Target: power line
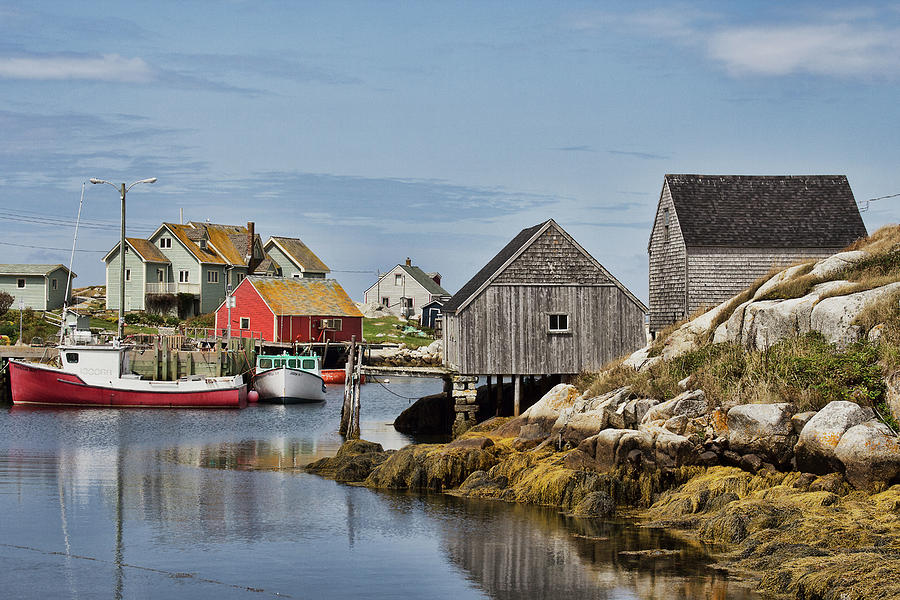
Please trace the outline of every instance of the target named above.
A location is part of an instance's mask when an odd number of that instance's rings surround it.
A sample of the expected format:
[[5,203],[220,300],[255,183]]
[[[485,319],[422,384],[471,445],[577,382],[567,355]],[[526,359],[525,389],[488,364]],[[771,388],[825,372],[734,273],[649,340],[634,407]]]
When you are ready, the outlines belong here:
[[[18,244],[6,242],[0,242],[0,244],[10,246],[26,248],[49,250],[68,251],[71,249],[65,248],[61,248],[40,246],[32,245]],[[109,250],[90,250],[76,249],[76,252],[98,253],[102,253],[106,254]]]
[[897,194],[892,194],[865,200],[865,204],[860,206],[860,212],[864,212],[868,210],[871,202],[897,197],[900,197],[900,193],[895,193]]

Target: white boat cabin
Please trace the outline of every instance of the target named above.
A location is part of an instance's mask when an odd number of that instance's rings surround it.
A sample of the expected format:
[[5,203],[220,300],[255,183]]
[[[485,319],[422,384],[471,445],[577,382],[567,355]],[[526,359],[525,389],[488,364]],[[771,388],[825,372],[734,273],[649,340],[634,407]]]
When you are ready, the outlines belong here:
[[97,384],[123,378],[132,379],[140,379],[139,375],[130,372],[130,361],[126,347],[109,345],[99,346],[82,346],[62,346],[58,348],[63,371],[78,375],[86,384]]

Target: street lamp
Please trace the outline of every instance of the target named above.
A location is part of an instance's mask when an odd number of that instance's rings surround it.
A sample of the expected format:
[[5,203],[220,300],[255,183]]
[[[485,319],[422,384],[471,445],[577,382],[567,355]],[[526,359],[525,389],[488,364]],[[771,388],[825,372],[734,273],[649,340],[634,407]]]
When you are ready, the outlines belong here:
[[119,316],[118,321],[117,336],[120,342],[124,337],[125,284],[125,202],[126,194],[130,189],[136,185],[145,183],[150,184],[154,183],[158,180],[155,177],[136,181],[127,186],[124,182],[119,186],[108,181],[92,178],[89,181],[93,184],[108,184],[116,188],[120,195],[121,199],[121,224],[120,247],[119,258],[120,256],[120,273]]

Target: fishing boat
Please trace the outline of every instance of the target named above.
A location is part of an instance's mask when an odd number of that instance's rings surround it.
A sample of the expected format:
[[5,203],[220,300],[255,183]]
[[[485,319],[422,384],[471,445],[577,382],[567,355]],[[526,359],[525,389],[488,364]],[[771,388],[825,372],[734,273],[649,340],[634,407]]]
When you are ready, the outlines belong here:
[[319,357],[315,355],[295,356],[286,354],[278,355],[257,355],[256,373],[252,379],[252,384],[260,402],[270,402],[287,404],[324,401],[326,389],[321,373]]
[[193,376],[171,381],[145,380],[130,371],[129,347],[115,343],[103,345],[65,345],[59,347],[60,367],[14,359],[9,360],[9,376],[13,404],[108,407],[242,408],[247,405],[247,387],[241,375],[230,377],[211,377]]

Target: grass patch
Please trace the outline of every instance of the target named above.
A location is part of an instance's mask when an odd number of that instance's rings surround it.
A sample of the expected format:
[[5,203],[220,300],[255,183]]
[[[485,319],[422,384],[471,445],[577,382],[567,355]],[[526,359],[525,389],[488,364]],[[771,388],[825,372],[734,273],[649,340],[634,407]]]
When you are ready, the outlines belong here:
[[584,374],[576,380],[576,386],[596,396],[628,384],[640,396],[663,400],[673,397],[681,391],[677,384],[682,379],[692,375],[692,387],[704,390],[712,404],[727,408],[738,404],[784,402],[793,402],[802,410],[818,410],[832,400],[849,400],[865,406],[877,406],[884,398],[883,368],[879,362],[880,346],[863,342],[839,351],[817,332],[802,337],[786,339],[766,350],[749,352],[738,346],[727,344],[707,344],[697,350],[668,361],[661,361],[645,371],[635,371],[620,364],[598,374]]
[[[411,348],[416,348],[430,344],[435,340],[430,329],[417,327],[414,322],[410,323],[393,316],[386,316],[375,318],[363,318],[363,337],[366,341],[376,343],[402,343]],[[406,334],[402,330],[410,325],[424,332],[425,338],[414,333]]]

